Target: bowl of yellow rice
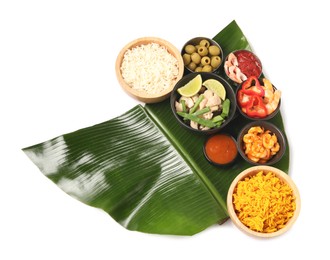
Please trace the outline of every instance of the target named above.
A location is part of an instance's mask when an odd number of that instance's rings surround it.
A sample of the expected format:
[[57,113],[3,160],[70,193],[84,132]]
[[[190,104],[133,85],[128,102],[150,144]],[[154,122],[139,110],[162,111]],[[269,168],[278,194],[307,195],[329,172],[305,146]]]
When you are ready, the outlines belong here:
[[265,165],[261,166],[256,166],[248,168],[240,173],[233,181],[229,188],[227,198],[227,205],[228,213],[233,223],[241,230],[250,235],[260,237],[274,237],[282,234],[292,227],[299,214],[301,204],[299,192],[293,180],[283,171],[274,167]]

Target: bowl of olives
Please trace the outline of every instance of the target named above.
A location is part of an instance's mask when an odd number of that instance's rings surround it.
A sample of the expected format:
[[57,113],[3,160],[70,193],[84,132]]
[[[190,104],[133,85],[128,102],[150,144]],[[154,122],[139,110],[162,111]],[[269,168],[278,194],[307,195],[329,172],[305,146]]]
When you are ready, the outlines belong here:
[[215,41],[206,37],[196,37],[191,39],[185,43],[181,51],[181,54],[184,62],[185,70],[188,72],[216,72],[220,67],[222,63],[223,59],[223,52],[221,46]]

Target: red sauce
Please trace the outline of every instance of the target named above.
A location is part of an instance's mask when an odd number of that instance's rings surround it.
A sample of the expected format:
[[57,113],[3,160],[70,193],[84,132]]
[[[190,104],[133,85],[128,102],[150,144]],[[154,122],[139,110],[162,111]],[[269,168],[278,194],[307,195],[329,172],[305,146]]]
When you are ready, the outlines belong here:
[[206,155],[209,159],[211,161],[217,164],[227,164],[231,162],[236,158],[237,154],[237,149],[236,144],[232,137],[228,135],[224,134],[218,134],[213,136],[208,139],[205,145],[205,151]]
[[259,77],[261,73],[262,69],[261,63],[259,59],[251,52],[245,50],[241,50],[234,53],[237,58],[238,62],[238,66],[242,73],[246,75],[247,77],[254,76]]

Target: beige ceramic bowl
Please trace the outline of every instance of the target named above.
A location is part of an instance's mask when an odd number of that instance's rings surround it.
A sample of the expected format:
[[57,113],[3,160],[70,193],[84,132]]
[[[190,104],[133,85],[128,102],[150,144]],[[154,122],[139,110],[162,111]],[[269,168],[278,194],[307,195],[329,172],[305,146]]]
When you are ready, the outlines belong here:
[[[233,181],[229,189],[227,197],[227,207],[229,215],[234,224],[241,230],[248,234],[248,235],[267,238],[272,237],[278,236],[284,233],[289,229],[290,229],[296,220],[298,216],[300,211],[301,203],[299,192],[296,186],[290,177],[284,172],[274,167],[270,166],[255,166],[247,169],[241,172]],[[295,198],[296,205],[296,209],[293,216],[287,223],[283,228],[271,233],[265,233],[257,232],[252,230],[248,227],[243,224],[238,218],[234,209],[233,200],[233,194],[237,185],[237,183],[247,177],[252,176],[256,174],[261,171],[267,172],[272,171],[276,176],[290,186],[293,191]]]
[[[183,60],[179,51],[176,47],[167,41],[160,38],[154,37],[143,37],[132,41],[125,46],[118,54],[115,66],[116,74],[118,80],[123,89],[130,95],[140,101],[147,103],[155,103],[160,102],[164,100],[169,97],[172,90],[176,83],[182,78],[184,71],[184,67]],[[121,73],[121,67],[124,56],[127,50],[131,49],[138,46],[149,44],[150,43],[156,43],[160,45],[165,47],[169,53],[173,55],[178,61],[179,72],[177,77],[175,81],[170,87],[157,94],[151,94],[144,91],[139,91],[131,88],[125,81]]]

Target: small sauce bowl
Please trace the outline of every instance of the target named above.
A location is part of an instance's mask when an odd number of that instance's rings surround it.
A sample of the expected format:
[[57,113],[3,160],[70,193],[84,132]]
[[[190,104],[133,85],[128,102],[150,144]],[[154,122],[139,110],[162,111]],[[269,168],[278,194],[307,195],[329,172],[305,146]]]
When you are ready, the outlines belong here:
[[204,144],[203,149],[204,154],[207,160],[212,164],[218,166],[226,166],[231,164],[236,160],[238,153],[238,151],[235,139],[230,135],[226,133],[219,133],[208,137]]
[[237,50],[231,53],[225,58],[224,65],[224,70],[226,75],[234,85],[238,85],[242,83],[245,79],[241,77],[243,77],[242,72],[246,77],[253,76],[260,77],[262,73],[262,64],[259,58],[252,51],[241,49],[243,50]]

